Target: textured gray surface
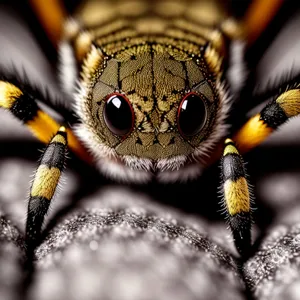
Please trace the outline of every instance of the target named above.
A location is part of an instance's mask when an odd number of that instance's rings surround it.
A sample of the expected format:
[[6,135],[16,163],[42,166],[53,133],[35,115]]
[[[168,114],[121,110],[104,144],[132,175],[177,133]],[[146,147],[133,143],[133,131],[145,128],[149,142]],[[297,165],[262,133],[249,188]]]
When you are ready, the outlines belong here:
[[24,275],[22,267],[25,260],[25,252],[23,246],[23,240],[17,229],[11,223],[11,221],[6,218],[0,213],[0,264],[1,268],[0,277],[0,291],[1,299],[13,300],[20,298],[20,292],[22,289]]
[[[247,299],[232,240],[224,222],[214,214],[202,213],[192,209],[183,209],[171,201],[182,186],[160,187],[169,200],[161,202],[150,189],[137,188],[106,182],[88,169],[79,167],[69,160],[69,168],[64,176],[65,182],[51,207],[51,211],[46,220],[44,240],[37,250],[31,284],[25,286],[29,299],[221,299]],[[294,120],[246,158],[257,200],[256,221],[256,231],[260,239],[255,242],[253,256],[242,266],[246,280],[256,299],[299,299],[300,289],[300,265],[299,260],[300,248],[300,184],[300,163],[296,156],[299,152],[299,120]],[[23,237],[26,215],[26,196],[28,192],[30,177],[34,170],[42,145],[36,142],[21,125],[7,114],[0,112],[0,299],[24,299],[23,283],[26,273],[23,266],[24,260]],[[0,23],[2,35],[0,39],[0,63],[10,65],[10,60],[34,70],[33,74],[34,80],[45,80],[52,89],[57,90],[57,86],[46,64],[41,60],[41,53],[23,24],[17,28],[6,25],[16,22],[0,9]],[[293,50],[290,46],[285,62],[279,61],[281,51],[271,51],[275,64],[270,62],[268,57],[263,58],[268,68],[261,66],[258,70],[259,75],[266,81],[284,66],[288,70],[298,58],[299,42]],[[205,186],[196,183],[192,188],[199,193],[197,198],[193,198],[188,186],[182,187],[188,192],[179,194],[179,202],[187,204],[197,202],[203,211],[211,204]],[[299,18],[291,26],[298,29]],[[212,184],[218,185],[218,180]]]
[[[32,294],[31,299],[52,299],[59,294],[64,299],[156,299],[243,299],[242,292],[243,285],[237,273],[235,260],[219,246],[209,241],[205,235],[178,223],[176,219],[167,220],[153,215],[149,215],[147,211],[130,209],[124,210],[95,209],[93,210],[78,210],[64,220],[47,238],[37,251],[37,279],[32,287]],[[71,284],[73,288],[65,289]]]
[[254,256],[248,260],[244,266],[246,281],[251,287],[255,296],[259,299],[299,299],[300,291],[300,223],[293,226],[289,226],[279,225],[269,230],[263,242]]

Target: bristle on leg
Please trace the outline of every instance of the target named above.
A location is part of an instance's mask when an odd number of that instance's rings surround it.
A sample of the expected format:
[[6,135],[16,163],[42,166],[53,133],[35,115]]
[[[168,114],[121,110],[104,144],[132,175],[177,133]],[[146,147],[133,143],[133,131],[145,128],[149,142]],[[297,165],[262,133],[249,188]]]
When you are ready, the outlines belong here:
[[44,152],[39,166],[36,171],[30,192],[28,207],[28,211],[26,227],[26,242],[29,253],[32,253],[39,241],[44,218],[49,208],[51,200],[52,199],[58,184],[65,163],[67,148],[67,133],[65,127],[60,127],[58,131],[46,148],[45,152]]
[[249,251],[251,246],[251,221],[250,192],[246,178],[246,174],[242,158],[232,140],[226,138],[222,161],[222,187],[225,207],[228,215],[229,225],[232,232],[236,247],[241,256],[245,257]]

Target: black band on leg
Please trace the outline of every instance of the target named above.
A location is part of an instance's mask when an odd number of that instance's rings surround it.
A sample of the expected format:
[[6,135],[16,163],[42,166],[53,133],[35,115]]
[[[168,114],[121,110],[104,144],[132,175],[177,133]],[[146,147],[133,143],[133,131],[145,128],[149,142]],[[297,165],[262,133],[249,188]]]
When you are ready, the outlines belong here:
[[30,197],[28,205],[28,210],[26,228],[26,233],[27,251],[32,252],[40,240],[41,230],[44,221],[44,217],[46,214],[48,210],[50,205],[50,201],[47,199],[43,197]]
[[251,217],[250,212],[241,212],[229,217],[229,223],[232,233],[237,251],[239,252],[242,257],[246,257],[249,252],[250,252],[251,246],[251,229],[252,221]]
[[275,129],[284,123],[288,120],[288,118],[284,111],[280,106],[279,104],[275,102],[270,102],[272,103],[267,104],[263,110],[261,111],[261,115],[260,119],[264,121],[265,125],[266,123],[268,127]]
[[[26,75],[19,76],[16,70],[5,71],[1,70],[0,75],[0,87],[2,84],[2,93],[0,90],[0,98],[6,102],[10,97],[14,97],[16,101],[15,107],[11,107],[12,101],[9,106],[4,105],[5,108],[10,109],[13,114],[19,119],[25,122],[33,119],[32,115],[36,111],[37,105],[36,101],[42,102],[47,106],[56,111],[60,113],[63,118],[65,119],[65,123],[73,124],[79,121],[73,110],[65,104],[66,102],[61,99],[53,99],[50,92],[44,89],[46,88],[41,89],[31,84]],[[9,93],[3,93],[3,84],[9,85]],[[3,107],[3,101],[1,104],[1,99],[0,100],[0,107]],[[27,106],[29,106],[26,109],[22,109]]]

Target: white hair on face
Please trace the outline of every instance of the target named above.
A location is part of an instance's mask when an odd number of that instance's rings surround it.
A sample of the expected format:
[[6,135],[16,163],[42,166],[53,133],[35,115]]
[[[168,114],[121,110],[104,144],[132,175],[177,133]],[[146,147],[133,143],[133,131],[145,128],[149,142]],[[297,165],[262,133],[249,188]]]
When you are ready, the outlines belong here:
[[170,158],[160,159],[156,164],[157,169],[161,172],[163,172],[168,170],[170,171],[174,171],[178,170],[182,167],[183,167],[187,159],[187,156],[181,155],[179,156],[172,157]]
[[99,170],[105,175],[113,179],[121,181],[126,182],[145,183],[150,181],[152,177],[153,176],[151,172],[143,170],[139,170],[133,169],[126,165],[120,162],[115,161],[108,159],[99,159],[96,164]]
[[132,169],[139,170],[152,171],[153,167],[153,163],[152,160],[145,158],[141,158],[134,156],[126,155],[122,157],[122,161],[129,167]]
[[88,86],[87,86],[81,82],[80,82],[76,88],[75,99],[74,109],[76,113],[84,123],[88,123],[89,121],[87,117],[87,116],[89,113],[87,109],[87,105],[86,104],[88,96]]
[[104,144],[100,139],[97,133],[94,128],[82,123],[74,127],[74,132],[78,137],[88,148],[88,149],[93,156],[96,160],[102,159],[104,158],[117,160],[117,155],[114,149]]
[[62,89],[67,95],[72,96],[73,96],[75,89],[78,75],[77,72],[77,65],[72,46],[66,41],[62,41],[59,45],[59,58],[60,62],[59,66],[59,77]]
[[171,171],[167,171],[161,172],[157,174],[157,179],[158,181],[163,183],[176,182],[184,182],[188,180],[192,180],[200,176],[203,170],[203,166],[201,164],[197,162],[197,163],[185,165],[180,169]]

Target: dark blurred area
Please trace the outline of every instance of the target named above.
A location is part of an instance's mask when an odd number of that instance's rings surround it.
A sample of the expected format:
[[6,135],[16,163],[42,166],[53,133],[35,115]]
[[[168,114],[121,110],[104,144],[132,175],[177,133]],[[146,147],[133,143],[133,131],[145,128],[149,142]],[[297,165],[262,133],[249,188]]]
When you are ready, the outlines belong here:
[[[297,1],[284,1],[279,12],[253,46],[249,49],[249,53],[247,57],[250,63],[255,65],[277,35],[280,30],[290,19],[294,18],[298,11],[299,11],[300,5]],[[19,1],[15,0],[11,1],[7,0],[2,0],[1,3],[10,9],[26,22],[26,24],[35,37],[36,41],[43,50],[48,60],[53,63],[57,60],[57,52],[48,38],[40,24],[38,19],[30,4],[30,1]],[[227,0],[220,3],[227,7],[229,12],[238,19],[241,19],[244,15],[252,0]],[[62,1],[67,12],[71,15],[83,1],[77,0],[71,1]]]

